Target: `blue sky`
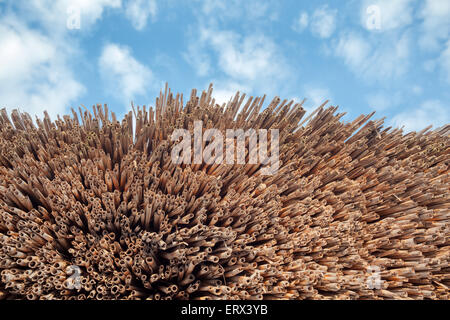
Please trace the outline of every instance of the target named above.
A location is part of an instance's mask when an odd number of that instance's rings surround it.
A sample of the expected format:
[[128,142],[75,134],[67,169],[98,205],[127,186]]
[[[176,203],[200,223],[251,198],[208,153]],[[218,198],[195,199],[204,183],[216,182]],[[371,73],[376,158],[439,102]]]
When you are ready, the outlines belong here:
[[10,110],[14,108],[40,115],[45,108],[53,116],[66,113],[73,107],[105,103],[120,116],[129,110],[131,100],[136,105],[154,105],[155,97],[167,81],[174,92],[181,92],[188,97],[192,88],[205,89],[210,82],[214,83],[216,100],[224,103],[238,90],[249,95],[278,96],[299,101],[307,97],[306,107],[309,111],[327,99],[349,115],[344,119],[350,120],[361,114],[376,110],[376,118],[387,117],[387,125],[404,126],[406,130],[420,130],[430,123],[437,127],[450,122],[450,0],[386,0],[332,1],[266,0],[227,1],[88,0],[0,0],[0,105]]

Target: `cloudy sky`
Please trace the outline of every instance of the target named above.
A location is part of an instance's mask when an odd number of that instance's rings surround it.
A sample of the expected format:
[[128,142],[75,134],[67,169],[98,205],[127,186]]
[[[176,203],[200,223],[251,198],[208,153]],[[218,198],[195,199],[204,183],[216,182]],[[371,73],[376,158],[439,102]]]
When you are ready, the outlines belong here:
[[387,117],[387,125],[404,126],[406,130],[421,130],[430,123],[437,127],[450,122],[450,0],[362,0],[354,1],[244,0],[210,1],[154,0],[0,0],[0,106],[40,115],[45,108],[51,115],[62,114],[74,107],[105,103],[119,115],[129,110],[131,100],[136,105],[154,105],[155,97],[167,81],[172,90],[188,96],[192,88],[204,89],[213,81],[217,101],[226,102],[236,90],[252,95],[266,94],[271,98],[276,95],[298,101],[307,98],[306,108],[311,109],[328,99],[348,114],[347,119],[376,110],[376,118]]

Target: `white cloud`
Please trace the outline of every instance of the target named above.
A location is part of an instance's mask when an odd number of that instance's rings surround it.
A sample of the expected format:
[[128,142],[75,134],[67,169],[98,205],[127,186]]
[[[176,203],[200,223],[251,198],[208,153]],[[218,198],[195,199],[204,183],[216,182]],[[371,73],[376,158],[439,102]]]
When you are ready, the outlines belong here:
[[263,35],[252,34],[243,37],[236,33],[231,31],[221,30],[215,30],[203,27],[200,31],[200,38],[203,45],[214,51],[217,57],[219,68],[226,74],[234,79],[256,81],[266,78],[278,79],[287,72],[285,62],[275,43],[269,38]]
[[[90,26],[96,22],[101,18],[103,13],[105,9],[110,8],[121,8],[121,0],[60,0],[56,2],[63,2],[66,8],[72,6],[78,7],[80,10],[82,22],[84,20],[87,24],[87,26]],[[36,0],[34,1],[40,1]]]
[[[361,9],[361,22],[364,28],[369,29],[368,24],[368,20],[373,19],[380,19],[379,31],[385,31],[400,28],[410,24],[413,19],[413,4],[414,0],[364,0]],[[367,12],[367,7],[376,8],[376,11]],[[379,12],[379,17],[373,15],[378,15]]]
[[311,26],[310,24],[312,34],[321,38],[326,38],[330,37],[333,33],[336,27],[336,23],[337,9],[329,9],[327,4],[316,9],[312,15],[311,20]]
[[307,99],[304,105],[305,110],[309,113],[313,111],[321,105],[327,100],[333,100],[332,96],[330,92],[327,88],[322,87],[318,86],[306,85],[304,87],[304,97]]
[[242,35],[233,31],[220,29],[213,27],[199,26],[198,31],[191,34],[192,40],[184,57],[192,66],[198,75],[204,77],[209,75],[209,80],[213,76],[217,81],[213,83],[217,89],[216,93],[222,97],[221,102],[228,101],[227,96],[238,88],[245,88],[246,94],[259,95],[265,93],[272,95],[280,95],[280,90],[285,90],[282,84],[291,73],[287,63],[280,49],[272,39],[262,34],[252,34]]
[[42,116],[42,111],[47,110],[51,116],[64,113],[66,109],[72,101],[84,92],[84,88],[74,77],[67,63],[68,56],[63,43],[56,42],[50,37],[30,29],[16,17],[6,16],[0,24],[0,48],[0,60],[2,64],[0,71],[0,103],[9,109],[19,108],[32,114],[38,114]]
[[125,6],[125,12],[126,16],[131,22],[133,26],[136,30],[140,30],[144,29],[147,23],[148,18],[155,19],[157,11],[157,7],[156,0],[128,0]]
[[85,31],[101,18],[105,8],[117,8],[121,6],[121,0],[31,0],[12,2],[2,14],[2,19],[0,23],[0,60],[2,64],[0,71],[0,103],[9,109],[19,108],[32,114],[41,115],[45,109],[52,116],[65,113],[70,106],[87,90],[76,78],[71,68],[71,61],[78,58],[80,53],[78,43],[71,35],[66,23],[71,14],[70,8],[78,8],[80,15],[80,29]]
[[[382,111],[390,109],[397,107],[401,104],[403,100],[403,95],[399,92],[394,92],[378,91],[378,92],[367,95],[366,98],[367,101],[371,110]],[[411,88],[412,93],[418,94],[413,90],[421,90],[420,87],[415,86]]]
[[55,35],[63,35],[67,33],[67,20],[74,13],[67,10],[73,8],[79,11],[80,15],[80,30],[84,30],[88,29],[101,18],[105,9],[110,8],[121,8],[121,0],[30,0],[25,2],[18,1],[15,3],[24,14],[29,21],[36,22],[40,24],[49,33]]
[[[225,16],[226,15],[228,14],[232,15],[236,15],[238,13],[233,9],[236,9],[232,0],[227,3],[223,1],[217,0],[206,0],[202,1],[196,1],[202,3],[202,9],[203,13],[207,15],[211,14],[216,11],[223,11]],[[230,13],[230,10],[226,10],[228,5],[228,9],[232,9]]]
[[123,7],[125,16],[129,19],[133,27],[137,30],[142,30],[147,24],[148,19],[155,19],[157,12],[157,5],[156,0],[56,0],[30,0],[20,5],[21,9],[26,13],[28,19],[38,22],[49,32],[56,34],[63,34],[68,31],[66,25],[68,18],[77,11],[80,13],[80,31],[82,32],[87,30],[101,18],[105,10],[110,9],[118,9]]
[[195,68],[195,72],[200,76],[206,76],[211,70],[211,60],[209,56],[198,44],[199,43],[191,42],[188,44],[187,51],[183,55],[184,59]]
[[292,25],[292,29],[297,32],[300,33],[302,32],[308,27],[309,19],[308,13],[303,11],[304,12],[300,12],[299,16],[295,19]]
[[392,99],[382,93],[378,93],[374,94],[367,95],[367,99],[369,106],[370,109],[374,109],[379,111],[389,109],[392,105]]
[[[188,26],[188,46],[182,56],[192,67],[196,74],[206,80],[214,79],[214,93],[223,102],[228,101],[229,97],[239,88],[251,95],[260,95],[264,93],[271,95],[280,95],[279,89],[286,90],[282,83],[292,74],[281,48],[278,44],[278,40],[263,32],[268,24],[279,18],[279,2],[272,0],[263,1],[255,0],[242,1],[238,0],[223,1],[219,0],[198,0],[193,2],[192,10],[196,19],[192,25]],[[239,32],[234,29],[235,25],[239,25]]]
[[446,44],[446,47],[442,52],[439,58],[439,61],[442,67],[441,69],[444,74],[444,76],[449,84],[450,82],[450,40],[448,40]]
[[275,7],[276,1],[270,0],[263,1],[255,0],[248,0],[244,1],[238,0],[229,0],[225,1],[221,0],[199,0],[193,2],[195,7],[193,9],[197,11],[200,6],[202,15],[203,13],[203,18],[213,17],[212,19],[224,21],[225,20],[241,20],[241,22],[251,21],[253,22],[259,19],[276,20],[277,14]]
[[440,48],[439,41],[444,41],[448,40],[450,33],[450,1],[446,0],[426,0],[420,15],[423,19],[422,30],[422,35],[420,38],[420,44],[423,49],[434,51]]
[[10,20],[0,25],[0,29],[2,36],[0,39],[0,45],[2,49],[0,52],[0,61],[2,61],[2,67],[0,70],[0,80],[7,81],[9,76],[18,74],[22,75],[29,71],[34,66],[50,62],[56,56],[56,49],[49,39],[41,34],[31,30],[16,22]]
[[445,44],[443,49],[440,54],[440,55],[435,58],[430,59],[423,62],[423,69],[430,73],[434,72],[439,75],[443,78],[450,84],[450,39]]
[[130,101],[138,95],[145,95],[149,89],[153,89],[156,84],[151,70],[142,64],[133,57],[131,51],[128,47],[122,46],[115,44],[107,44],[103,49],[102,53],[99,59],[99,66],[102,77],[106,82],[111,93],[120,98],[126,103],[130,103]]
[[398,114],[392,118],[391,123],[394,127],[399,127],[404,126],[406,131],[419,131],[432,124],[435,129],[446,124],[450,123],[449,106],[444,105],[441,101],[437,100],[429,100],[424,102],[423,102],[421,106],[415,109],[405,111]]
[[354,69],[358,69],[362,65],[366,63],[370,54],[371,50],[370,44],[364,39],[358,35],[353,33],[348,33],[341,36],[337,44],[336,49],[336,54],[344,59],[345,63]]
[[351,32],[341,34],[334,47],[336,55],[344,59],[345,64],[357,75],[368,80],[387,80],[391,78],[395,78],[405,73],[408,67],[410,40],[409,34],[405,33],[399,37],[387,37],[379,38],[375,41],[371,42],[365,39],[359,34]]
[[245,13],[249,19],[254,19],[267,18],[270,20],[276,20],[277,16],[276,10],[273,10],[273,1],[264,1],[264,2],[256,0],[248,0],[244,2],[239,0],[236,2],[238,7],[242,7],[243,3],[244,3]]
[[247,94],[252,89],[238,82],[230,81],[213,80],[208,83],[214,83],[214,88],[212,96],[215,100],[215,102],[221,105],[224,103],[228,103],[235,95],[239,90],[240,94],[244,94],[243,93]]

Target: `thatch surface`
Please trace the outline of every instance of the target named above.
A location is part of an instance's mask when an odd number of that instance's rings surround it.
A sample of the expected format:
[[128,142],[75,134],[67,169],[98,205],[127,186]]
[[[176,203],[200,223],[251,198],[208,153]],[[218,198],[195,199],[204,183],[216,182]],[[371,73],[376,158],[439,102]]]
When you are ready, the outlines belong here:
[[[247,99],[238,95],[226,106],[217,106],[211,98],[211,88],[199,98],[194,90],[185,106],[181,97],[166,93],[158,98],[155,109],[137,108],[135,129],[131,112],[119,123],[106,107],[96,106],[93,114],[83,110],[52,122],[48,116],[34,124],[28,114],[13,111],[9,117],[4,109],[0,114],[0,298],[17,299],[86,299],[207,299],[387,299],[411,298],[449,299],[449,221],[450,215],[449,171],[450,151],[449,125],[438,130],[404,134],[399,129],[383,128],[383,121],[369,121],[370,114],[344,124],[335,107],[322,108],[309,120],[303,121],[305,112],[301,105],[275,99],[262,112],[263,99]],[[174,165],[170,159],[171,147],[170,133],[176,128],[192,129],[194,120],[202,120],[206,128],[280,129],[280,168],[274,176],[261,176],[260,165]],[[69,265],[79,266],[81,273],[81,288],[71,288]],[[369,288],[370,270],[380,270],[381,288]]]

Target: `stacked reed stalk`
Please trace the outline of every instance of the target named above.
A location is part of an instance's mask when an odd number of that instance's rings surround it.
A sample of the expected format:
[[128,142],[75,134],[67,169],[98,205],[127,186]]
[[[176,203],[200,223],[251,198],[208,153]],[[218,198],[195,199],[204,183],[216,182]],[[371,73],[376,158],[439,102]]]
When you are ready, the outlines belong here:
[[[450,124],[438,130],[404,134],[401,130],[383,127],[383,121],[368,120],[373,115],[361,116],[351,122],[344,122],[336,107],[319,107],[313,116],[306,119],[302,105],[276,98],[263,110],[264,98],[246,98],[238,94],[226,105],[215,104],[211,87],[199,97],[194,89],[186,105],[182,96],[166,92],[156,99],[155,109],[143,107],[127,114],[120,123],[106,106],[95,105],[92,113],[81,110],[52,122],[48,115],[33,122],[29,115],[14,110],[9,116],[5,110],[0,111],[0,299],[448,299],[450,280],[449,220],[450,216],[449,170],[450,160]],[[202,120],[205,128],[280,129],[280,169],[273,176],[262,176],[259,164],[211,165],[207,164],[175,165],[171,160],[171,132],[179,127],[192,130],[194,120]],[[381,285],[369,286],[373,270],[378,271]],[[78,267],[80,283],[75,287],[72,266]]]

